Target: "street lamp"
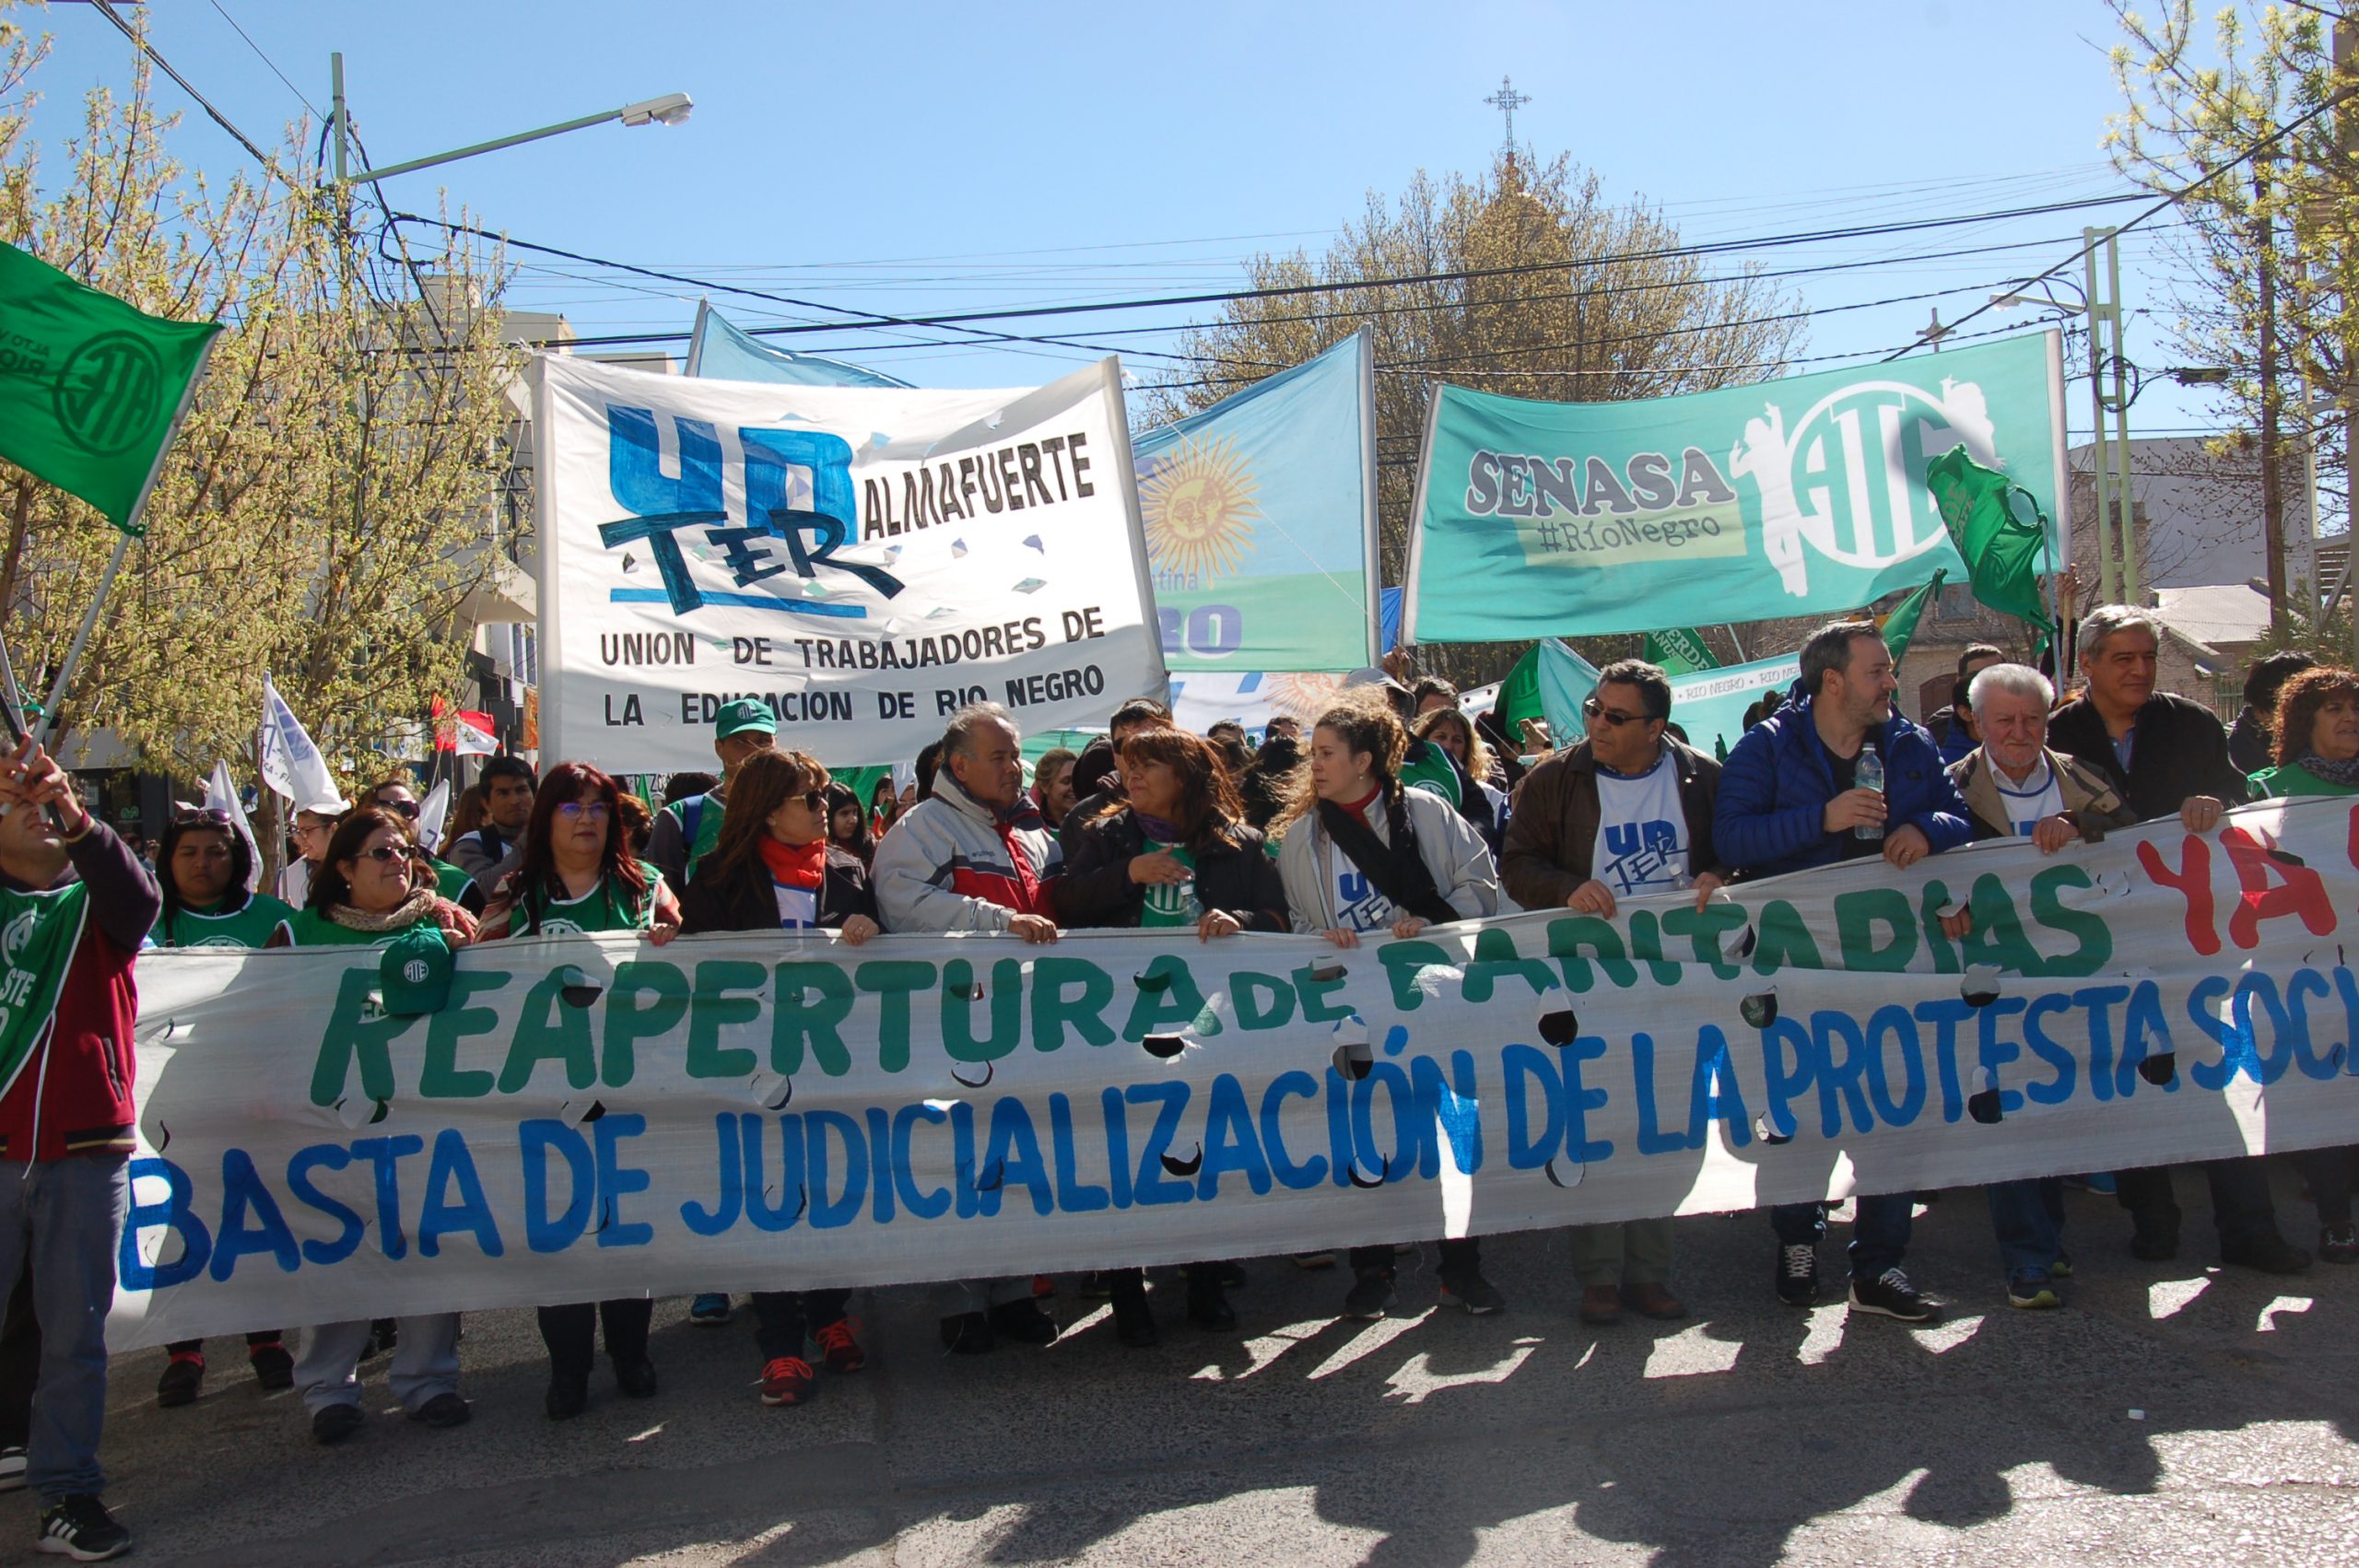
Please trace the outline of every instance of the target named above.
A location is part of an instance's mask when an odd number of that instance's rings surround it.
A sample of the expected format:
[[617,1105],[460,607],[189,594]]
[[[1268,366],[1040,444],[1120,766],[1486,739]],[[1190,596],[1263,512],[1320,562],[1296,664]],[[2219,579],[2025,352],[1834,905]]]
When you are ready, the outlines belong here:
[[648,124],[678,125],[689,120],[694,102],[687,93],[670,93],[608,111],[479,143],[448,152],[356,172],[347,169],[348,112],[345,92],[342,53],[331,55],[334,178],[340,185],[369,182],[615,121],[630,127]]

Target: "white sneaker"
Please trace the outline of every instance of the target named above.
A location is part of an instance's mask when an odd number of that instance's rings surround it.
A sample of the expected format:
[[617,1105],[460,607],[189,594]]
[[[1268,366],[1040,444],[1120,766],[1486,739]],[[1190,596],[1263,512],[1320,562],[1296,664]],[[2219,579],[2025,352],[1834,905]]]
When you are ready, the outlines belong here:
[[21,1490],[25,1484],[27,1463],[26,1450],[20,1446],[0,1447],[0,1492]]

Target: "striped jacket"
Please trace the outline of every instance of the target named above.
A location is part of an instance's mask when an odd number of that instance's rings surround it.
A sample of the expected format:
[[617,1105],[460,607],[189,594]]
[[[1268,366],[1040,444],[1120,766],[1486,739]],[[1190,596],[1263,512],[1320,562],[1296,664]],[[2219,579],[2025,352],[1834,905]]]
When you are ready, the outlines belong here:
[[894,931],[1005,931],[1013,913],[1039,914],[1054,919],[1051,885],[1062,870],[1062,850],[1029,797],[1021,797],[1014,810],[1001,813],[968,796],[945,771],[937,776],[933,793],[903,815],[878,846],[870,873],[884,929]]

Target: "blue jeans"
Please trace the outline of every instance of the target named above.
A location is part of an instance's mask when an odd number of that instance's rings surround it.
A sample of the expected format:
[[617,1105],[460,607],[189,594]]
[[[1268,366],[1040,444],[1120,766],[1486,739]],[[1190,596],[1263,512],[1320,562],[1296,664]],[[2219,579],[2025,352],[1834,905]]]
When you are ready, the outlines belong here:
[[1990,1184],[1986,1189],[1996,1239],[2004,1268],[2011,1279],[2021,1272],[2050,1273],[2060,1254],[2063,1214],[2061,1178],[2047,1176]]
[[[1855,1218],[1848,1251],[1849,1275],[1854,1281],[1872,1281],[1901,1263],[1912,1229],[1913,1193],[1856,1197]],[[1773,1229],[1781,1246],[1816,1245],[1825,1231],[1825,1205],[1815,1201],[1774,1205],[1768,1210]]]
[[98,1457],[105,1413],[107,1376],[106,1322],[115,1290],[116,1254],[126,1213],[128,1188],[126,1153],[93,1153],[50,1161],[0,1161],[0,1279],[14,1280],[29,1257],[41,1348],[27,1457],[26,1484],[46,1500],[102,1492],[105,1480]]

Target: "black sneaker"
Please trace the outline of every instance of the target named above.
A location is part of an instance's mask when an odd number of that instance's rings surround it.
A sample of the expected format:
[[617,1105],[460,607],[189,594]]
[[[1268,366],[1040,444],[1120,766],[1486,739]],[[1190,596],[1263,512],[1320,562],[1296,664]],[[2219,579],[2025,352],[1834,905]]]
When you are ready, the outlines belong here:
[[1438,1305],[1444,1308],[1459,1308],[1472,1316],[1486,1316],[1502,1312],[1506,1305],[1503,1294],[1477,1271],[1471,1270],[1461,1274],[1446,1274],[1439,1277]]
[[1817,1251],[1813,1244],[1798,1244],[1779,1246],[1775,1278],[1776,1291],[1779,1300],[1790,1305],[1810,1307],[1816,1304],[1819,1293]]
[[159,1408],[175,1408],[194,1403],[198,1397],[205,1369],[203,1356],[195,1352],[172,1354],[159,1378],[157,1387],[157,1398]]
[[545,1396],[545,1411],[550,1420],[564,1421],[578,1417],[585,1411],[589,1401],[587,1373],[553,1373]]
[[1110,1304],[1117,1340],[1127,1348],[1137,1350],[1155,1348],[1159,1342],[1159,1333],[1146,1294],[1143,1275],[1136,1270],[1109,1271],[1104,1276]]
[[47,1507],[38,1518],[36,1545],[41,1551],[65,1554],[78,1562],[100,1562],[119,1556],[131,1550],[132,1533],[113,1518],[97,1495],[72,1494]]
[[358,1432],[366,1420],[357,1405],[343,1403],[325,1405],[312,1414],[311,1428],[315,1440],[323,1445],[332,1445]]
[[2312,1260],[2309,1253],[2294,1246],[2273,1232],[2222,1243],[2223,1264],[2247,1268],[2268,1274],[2283,1275],[2303,1272],[2310,1268]]
[[439,1429],[452,1428],[471,1421],[471,1406],[465,1398],[455,1392],[445,1392],[436,1395],[408,1414],[410,1420]]
[[293,1387],[293,1358],[281,1340],[272,1340],[249,1347],[249,1358],[258,1385],[265,1390],[283,1390]]
[[1358,1270],[1355,1284],[1347,1293],[1343,1308],[1343,1316],[1362,1320],[1373,1320],[1384,1317],[1395,1300],[1394,1271],[1391,1267]]
[[993,1334],[1022,1343],[1043,1347],[1052,1344],[1060,1335],[1056,1320],[1041,1310],[1034,1300],[1025,1299],[1003,1304],[990,1309],[989,1321]]
[[1887,1269],[1872,1281],[1853,1278],[1848,1301],[1850,1310],[1889,1316],[1904,1322],[1918,1323],[1928,1321],[1937,1315],[1938,1305],[1917,1292],[1910,1284],[1904,1271],[1897,1268]]

